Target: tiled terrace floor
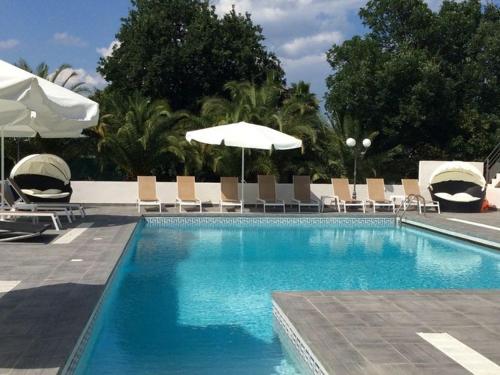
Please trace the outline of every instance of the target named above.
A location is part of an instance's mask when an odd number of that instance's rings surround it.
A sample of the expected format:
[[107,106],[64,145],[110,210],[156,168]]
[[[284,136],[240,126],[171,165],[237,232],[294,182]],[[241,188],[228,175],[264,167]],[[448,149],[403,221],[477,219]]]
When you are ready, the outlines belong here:
[[[413,213],[409,213],[406,217],[406,219],[413,222],[420,223],[449,231],[471,238],[476,237],[483,241],[485,245],[493,246],[497,245],[500,251],[500,211],[491,211],[484,213],[443,213],[440,215],[433,213],[429,213],[425,216]],[[492,227],[499,228],[496,230],[491,228],[472,225],[463,221],[471,222],[481,224]],[[449,219],[457,219],[462,221],[460,222],[454,221]]]
[[[93,223],[89,229],[68,244],[51,244],[57,235],[64,234],[50,231],[43,238],[17,243],[0,243],[0,374],[55,374],[64,365],[96,304],[115,265],[138,219],[135,207],[127,206],[102,206],[88,209],[89,216],[84,221]],[[428,214],[425,218],[409,214],[408,219],[422,220],[435,226],[469,232],[475,235],[488,236],[500,243],[500,232],[489,229],[484,234],[475,227],[446,220],[449,215]],[[467,220],[483,221],[489,225],[500,226],[500,212],[486,214],[458,216]],[[167,207],[167,214],[178,213],[173,207]],[[205,211],[217,213],[219,208],[208,207]],[[462,302],[469,307],[475,305],[467,299]],[[83,221],[79,219],[73,225],[78,225]],[[325,213],[334,216],[340,215],[336,213]],[[251,212],[260,212],[252,208]],[[356,214],[348,212],[347,216]]]
[[[273,300],[289,321],[328,373],[338,375],[427,374],[452,375],[471,374],[466,369],[419,336],[416,332],[433,333],[447,333],[495,363],[500,364],[500,291],[443,291],[347,292],[314,292],[274,293]],[[476,374],[499,374],[500,366],[491,372],[476,372]],[[486,370],[488,364],[476,363],[478,369]],[[468,354],[463,355],[465,362]]]
[[[98,300],[108,278],[128,239],[137,221],[138,216],[131,216],[135,211],[127,207],[88,209],[89,216],[82,220],[94,222],[92,226],[69,244],[49,244],[55,237],[57,232],[52,231],[42,239],[33,239],[29,242],[0,244],[0,374],[55,374],[64,365]],[[16,288],[5,294],[6,281],[18,282]],[[79,218],[74,225],[78,225],[83,221]]]

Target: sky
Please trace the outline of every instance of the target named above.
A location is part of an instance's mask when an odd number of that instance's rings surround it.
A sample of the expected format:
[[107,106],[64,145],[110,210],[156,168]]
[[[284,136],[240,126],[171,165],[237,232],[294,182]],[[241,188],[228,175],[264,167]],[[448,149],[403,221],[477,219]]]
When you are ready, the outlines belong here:
[[[120,26],[120,18],[127,15],[131,0],[0,0],[0,59],[13,63],[21,57],[25,59],[33,66],[45,61],[53,69],[63,63],[70,63],[85,82],[98,88],[104,87],[106,82],[96,71],[98,58],[108,53]],[[339,43],[357,34],[363,34],[365,30],[358,17],[358,9],[365,4],[366,0],[212,0],[219,14],[227,12],[234,3],[237,11],[251,13],[253,21],[263,27],[266,46],[279,57],[285,70],[288,83],[304,80],[311,83],[312,90],[321,100],[326,89],[325,79],[332,72],[326,60],[325,52],[335,43]],[[441,0],[428,0],[431,9],[438,8]]]

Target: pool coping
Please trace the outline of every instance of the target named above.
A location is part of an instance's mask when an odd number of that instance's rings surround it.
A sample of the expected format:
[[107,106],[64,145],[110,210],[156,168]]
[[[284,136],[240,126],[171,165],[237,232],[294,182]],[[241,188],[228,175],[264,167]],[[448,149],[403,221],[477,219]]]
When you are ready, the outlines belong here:
[[139,228],[143,226],[143,220],[141,217],[136,223],[128,239],[124,245],[121,253],[104,285],[104,289],[99,298],[75,345],[64,366],[60,369],[58,373],[64,375],[70,375],[74,374],[81,356],[84,352],[89,339],[93,331],[93,327],[105,299],[109,293],[113,281],[117,274],[117,270],[121,265],[126,255],[128,247],[135,237],[139,230]]
[[487,247],[494,250],[500,251],[500,243],[484,239],[466,234],[460,233],[452,230],[441,228],[437,226],[423,223],[419,221],[411,220],[404,217],[401,222],[407,225],[416,227],[430,231],[442,234],[462,240]]
[[[348,374],[401,373],[408,374],[427,373],[426,366],[431,373],[440,365],[442,370],[454,365],[456,373],[464,374],[469,373],[458,361],[449,360],[436,348],[430,346],[422,341],[416,345],[418,350],[424,349],[427,362],[421,357],[417,360],[413,359],[398,348],[398,344],[413,345],[420,340],[416,337],[410,337],[410,333],[417,335],[419,329],[425,328],[430,332],[440,332],[449,331],[458,336],[462,342],[480,352],[486,352],[486,358],[493,357],[494,362],[500,363],[500,351],[497,346],[480,344],[477,337],[468,338],[467,330],[471,327],[466,323],[442,323],[444,313],[457,314],[464,305],[454,305],[458,299],[478,299],[487,304],[484,313],[476,323],[479,329],[486,329],[486,333],[494,334],[491,328],[499,324],[484,318],[495,310],[500,302],[498,295],[499,289],[425,289],[403,290],[313,291],[272,292],[273,313],[286,335],[285,340],[292,344],[301,364],[310,370],[312,375]],[[406,361],[397,361],[383,360],[384,355],[373,353],[366,357],[362,350],[375,346],[388,346]],[[359,358],[350,363],[349,353],[344,353],[348,359],[345,364],[342,357],[331,358],[331,349],[337,347],[342,350],[346,347]],[[365,326],[353,325],[346,325],[343,314],[350,314],[350,319],[364,322]],[[384,316],[384,324],[365,321],[370,315]],[[361,303],[353,310],[348,309],[353,303],[353,297]],[[409,321],[397,321],[401,314],[408,314]],[[391,334],[378,336],[383,329],[394,330]],[[465,320],[471,313],[471,309],[466,309],[462,315]],[[422,310],[418,314],[416,307],[423,302]],[[339,325],[334,324],[336,316],[340,316]],[[418,327],[408,323],[414,318]],[[303,320],[306,321],[297,327],[293,324]],[[488,337],[483,339],[487,343],[493,339]],[[433,314],[437,314],[438,318],[433,322]],[[436,304],[440,304],[443,309],[436,309]],[[471,320],[477,311],[474,307]],[[324,335],[328,331],[328,339]]]

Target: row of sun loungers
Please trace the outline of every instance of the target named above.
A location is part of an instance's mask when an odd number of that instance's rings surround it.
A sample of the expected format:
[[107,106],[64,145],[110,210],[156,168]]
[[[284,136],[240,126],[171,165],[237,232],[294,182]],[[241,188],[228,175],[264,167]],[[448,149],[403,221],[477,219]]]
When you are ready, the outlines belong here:
[[[320,200],[312,196],[310,185],[311,183],[309,176],[293,176],[293,196],[291,204],[298,206],[298,212],[301,212],[302,207],[312,207],[320,212],[324,209],[325,201],[330,200],[338,212],[347,212],[347,208],[361,208],[365,213],[367,207],[372,207],[374,212],[379,208],[385,208],[395,212],[397,201],[393,199],[386,199],[384,180],[379,178],[367,179],[368,199],[364,200],[353,200],[350,192],[348,178],[332,178],[333,196],[322,196]],[[286,209],[285,201],[277,198],[275,176],[269,175],[258,175],[258,185],[257,204],[262,206],[265,213],[267,207],[276,207],[282,209],[284,213]],[[177,176],[177,183],[178,194],[174,204],[182,213],[182,207],[190,206],[198,208],[202,213],[202,202],[196,195],[194,176]],[[221,177],[220,184],[220,199],[219,203],[220,211],[225,207],[236,207],[242,212],[244,204],[238,193],[238,177]],[[162,205],[158,197],[156,187],[156,178],[152,176],[138,176],[138,189],[139,197],[137,203],[139,213],[142,206],[156,206],[161,213]],[[412,195],[421,195],[418,181],[413,179],[402,179],[405,197]],[[401,203],[406,209],[409,204],[417,206],[421,213],[423,201],[408,203],[405,199]],[[425,207],[434,207],[440,213],[439,203],[434,201],[425,201]]]

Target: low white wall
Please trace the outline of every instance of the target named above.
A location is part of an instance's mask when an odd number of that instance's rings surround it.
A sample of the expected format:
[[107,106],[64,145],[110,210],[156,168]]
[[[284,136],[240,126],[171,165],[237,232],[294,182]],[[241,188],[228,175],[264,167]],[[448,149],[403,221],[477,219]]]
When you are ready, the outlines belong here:
[[[72,202],[99,204],[131,204],[136,202],[137,196],[137,182],[109,181],[72,181],[73,194],[72,197]],[[218,204],[220,197],[220,183],[196,183],[196,194],[202,202]],[[177,186],[175,182],[157,182],[157,190],[159,198],[163,203],[169,204],[173,204],[177,195]],[[311,193],[319,199],[323,196],[327,196],[332,194],[332,188],[330,184],[311,184]],[[277,191],[278,197],[285,200],[286,202],[290,202],[293,196],[293,184],[279,184]],[[249,204],[256,204],[257,190],[257,183],[247,183],[245,186],[245,202]],[[386,194],[388,199],[391,195],[403,195],[402,185],[386,185]],[[367,199],[367,190],[366,185],[357,185],[356,190],[359,199]],[[353,188],[351,184],[351,193]]]

